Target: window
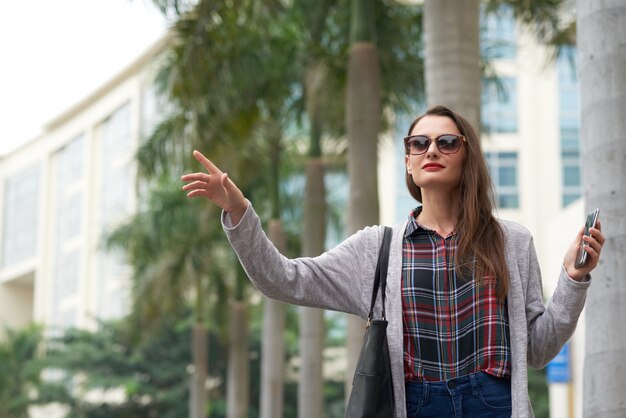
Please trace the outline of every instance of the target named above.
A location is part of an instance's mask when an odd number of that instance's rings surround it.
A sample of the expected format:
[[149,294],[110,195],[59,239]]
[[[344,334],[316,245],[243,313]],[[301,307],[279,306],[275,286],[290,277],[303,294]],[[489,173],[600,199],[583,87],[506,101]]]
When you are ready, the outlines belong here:
[[[126,103],[100,124],[100,162],[99,167],[100,189],[98,206],[100,231],[103,236],[132,213],[132,201],[135,188],[135,182],[133,160],[133,153],[135,146],[131,132],[131,109],[130,104]],[[116,296],[116,290],[120,285],[120,279],[127,277],[128,267],[123,252],[116,250],[101,250],[98,255],[98,273],[94,278],[99,297],[98,316],[105,318],[118,317],[129,305],[121,298]]]
[[578,83],[576,72],[575,49],[570,47],[564,49],[557,59],[560,137],[562,172],[562,205],[566,206],[580,198],[582,194],[582,170],[580,152],[580,121]]
[[141,135],[143,140],[149,138],[152,134],[155,128],[169,115],[173,112],[173,106],[163,94],[159,93],[157,86],[154,84],[148,84],[142,88],[141,105]]
[[516,55],[516,41],[517,37],[516,28],[516,23],[511,9],[503,6],[494,11],[487,13],[483,7],[481,13],[480,36],[481,56],[487,60],[494,59],[514,59]]
[[79,250],[75,250],[66,254],[61,254],[58,259],[53,277],[55,285],[55,299],[56,303],[60,304],[68,297],[74,296],[78,292],[80,252]]
[[498,82],[487,82],[483,81],[482,98],[482,106],[481,115],[483,130],[488,133],[516,133],[518,128],[517,115],[517,86],[516,79],[512,77],[501,77]]
[[85,137],[81,134],[70,141],[53,156],[54,169],[54,203],[52,217],[54,246],[52,255],[53,265],[52,277],[53,285],[53,321],[55,326],[62,328],[75,325],[74,321],[68,321],[71,317],[61,312],[65,309],[75,309],[77,302],[76,297],[79,291],[81,261],[84,253],[81,248],[82,218],[83,213],[85,164],[84,157]]
[[497,206],[500,208],[519,208],[518,173],[518,160],[516,152],[487,152],[485,155],[490,171],[492,179],[496,192]]
[[40,167],[36,164],[20,171],[5,180],[4,191],[4,206],[2,260],[2,267],[11,266],[35,256],[37,249],[37,239],[39,191]]

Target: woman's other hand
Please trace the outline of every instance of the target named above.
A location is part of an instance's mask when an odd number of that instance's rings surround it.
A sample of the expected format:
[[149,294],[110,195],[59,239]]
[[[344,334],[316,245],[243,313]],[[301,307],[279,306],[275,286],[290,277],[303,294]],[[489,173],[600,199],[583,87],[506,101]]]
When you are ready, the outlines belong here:
[[195,150],[192,155],[203,165],[207,172],[190,173],[180,176],[182,180],[187,183],[181,188],[187,192],[187,197],[191,198],[198,197],[205,197],[231,215],[232,221],[234,225],[238,224],[246,210],[248,203],[243,194],[233,181],[215,165],[199,151]]
[[[602,248],[605,238],[601,231],[601,222],[598,220],[595,228],[589,228],[590,236],[583,235],[584,227],[580,229],[575,239],[570,245],[564,259],[564,266],[569,277],[575,280],[580,281],[597,266]],[[576,259],[580,244],[582,246],[581,239],[590,245],[583,246],[583,250],[587,252],[587,259],[585,264],[578,268],[575,267]]]

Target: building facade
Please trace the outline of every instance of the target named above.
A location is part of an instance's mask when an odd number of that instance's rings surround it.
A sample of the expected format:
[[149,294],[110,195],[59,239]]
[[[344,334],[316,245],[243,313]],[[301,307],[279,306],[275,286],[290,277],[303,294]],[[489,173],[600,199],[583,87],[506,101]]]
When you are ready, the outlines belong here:
[[45,325],[47,333],[72,326],[94,328],[96,318],[117,318],[129,310],[129,271],[122,254],[106,250],[103,240],[108,230],[136,209],[136,192],[134,156],[141,137],[155,123],[156,101],[152,79],[153,63],[167,42],[162,38],[130,66],[84,100],[49,123],[42,135],[0,160],[0,237],[0,326],[19,328],[33,321]]

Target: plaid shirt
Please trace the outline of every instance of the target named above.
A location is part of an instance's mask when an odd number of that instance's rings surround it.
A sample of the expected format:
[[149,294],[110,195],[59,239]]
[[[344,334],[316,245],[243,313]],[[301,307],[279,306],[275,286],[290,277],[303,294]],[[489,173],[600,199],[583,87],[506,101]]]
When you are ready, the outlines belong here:
[[494,288],[495,278],[486,277],[482,286],[478,285],[473,277],[464,278],[456,275],[454,258],[457,247],[457,236],[454,232],[444,238],[433,231],[419,225],[415,219],[421,210],[420,206],[411,213],[403,241],[402,286],[404,357],[405,380],[442,381],[480,371],[499,377],[510,377],[511,369],[508,317],[506,303],[498,302]]

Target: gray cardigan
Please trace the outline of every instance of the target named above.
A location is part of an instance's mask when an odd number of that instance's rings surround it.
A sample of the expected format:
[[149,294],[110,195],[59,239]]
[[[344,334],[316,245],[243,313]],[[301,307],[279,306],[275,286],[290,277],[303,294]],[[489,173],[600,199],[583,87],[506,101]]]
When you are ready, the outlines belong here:
[[[379,248],[382,241],[383,230],[381,226],[368,227],[356,233],[334,248],[317,257],[289,259],[279,253],[263,232],[259,218],[250,204],[238,225],[233,226],[228,214],[222,213],[222,224],[229,240],[251,281],[267,297],[294,304],[346,312],[367,318]],[[528,392],[527,365],[536,368],[544,367],[556,355],[574,332],[578,318],[584,306],[589,280],[578,282],[569,278],[565,270],[561,270],[556,289],[546,309],[543,302],[541,276],[532,237],[528,230],[516,223],[500,220],[505,231],[506,255],[511,281],[508,299],[512,370],[512,409],[514,417],[533,417]],[[406,417],[403,358],[403,342],[401,288],[402,239],[407,222],[394,225],[389,261],[386,310],[388,323],[387,334],[390,353],[397,417]]]

